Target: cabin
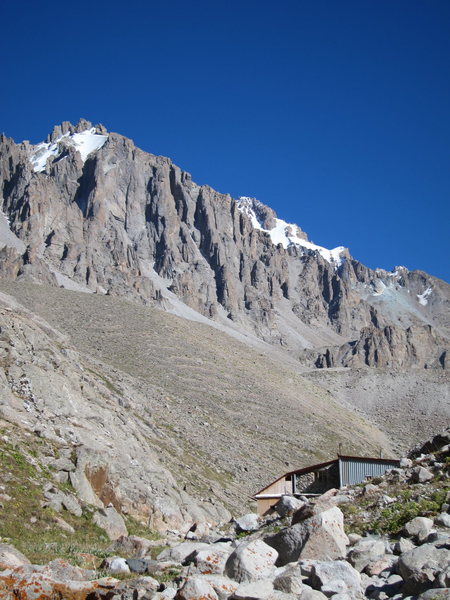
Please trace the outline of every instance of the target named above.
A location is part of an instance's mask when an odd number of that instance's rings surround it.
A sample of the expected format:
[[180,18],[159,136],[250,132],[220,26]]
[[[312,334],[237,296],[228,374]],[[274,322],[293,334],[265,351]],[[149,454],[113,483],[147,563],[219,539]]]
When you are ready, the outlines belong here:
[[336,459],[286,473],[256,493],[253,497],[257,502],[257,513],[262,516],[267,514],[283,495],[306,496],[313,496],[322,494],[332,488],[338,488],[363,482],[365,480],[383,475],[388,470],[399,466],[399,460],[380,458],[359,457],[338,455]]

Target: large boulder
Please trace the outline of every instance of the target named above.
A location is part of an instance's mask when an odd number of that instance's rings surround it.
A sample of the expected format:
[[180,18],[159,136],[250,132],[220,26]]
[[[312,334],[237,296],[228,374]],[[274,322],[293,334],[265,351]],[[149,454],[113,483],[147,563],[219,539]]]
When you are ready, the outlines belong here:
[[11,569],[25,565],[31,564],[28,558],[13,546],[5,543],[0,543],[0,570]]
[[227,560],[225,567],[225,575],[238,582],[253,581],[261,579],[270,578],[274,571],[274,566],[278,556],[278,552],[260,539],[241,543],[232,553]]
[[348,554],[347,559],[350,563],[357,571],[361,572],[372,562],[380,560],[385,554],[385,545],[383,541],[379,539],[369,538],[363,538],[354,546]]
[[413,538],[419,543],[425,541],[431,531],[433,524],[433,520],[425,517],[416,517],[411,520],[405,524],[403,533],[407,536]]
[[131,536],[123,535],[116,539],[108,548],[108,552],[116,552],[120,554],[126,554],[138,557],[145,556],[154,543],[148,539],[136,536]]
[[128,532],[123,518],[112,505],[106,508],[98,510],[93,517],[93,522],[105,531],[109,538],[112,541],[122,536],[127,536]]
[[274,507],[275,510],[279,516],[283,518],[287,516],[292,515],[297,511],[301,509],[306,503],[292,495],[283,495]]
[[239,585],[238,583],[224,576],[218,575],[207,575],[202,577],[206,581],[212,586],[217,595],[220,600],[225,600],[236,590]]
[[273,582],[275,589],[282,592],[300,595],[304,589],[303,579],[300,567],[298,564],[293,563],[284,568],[281,573],[276,576]]
[[171,561],[179,563],[183,563],[192,555],[196,552],[210,547],[210,545],[204,542],[194,542],[186,541],[175,546],[164,550],[157,556],[157,561]]
[[284,529],[276,534],[264,537],[265,542],[277,550],[279,554],[276,566],[281,566],[299,559],[332,560],[346,556],[346,547],[349,542],[343,527],[343,515],[340,509],[334,506],[292,526]]
[[235,520],[235,527],[237,532],[247,532],[254,531],[258,529],[260,525],[257,514],[253,513],[249,513],[240,517]]
[[230,543],[217,543],[209,545],[209,547],[198,550],[193,557],[193,561],[199,572],[203,574],[223,574],[227,560],[233,550]]
[[332,596],[336,594],[345,593],[349,594],[351,598],[358,598],[361,594],[361,575],[350,564],[344,561],[317,561],[313,566],[311,576],[311,583],[312,587],[322,592],[327,596]]
[[115,579],[109,578],[103,578],[99,580],[91,580],[95,575],[95,571],[87,571],[71,565],[61,560],[55,560],[44,566],[31,564],[18,567],[12,571],[8,570],[0,573],[0,598],[7,600],[12,600],[18,598],[22,600],[44,600],[56,598],[73,599],[93,597],[103,600],[109,600],[112,596],[112,591],[119,582]]
[[117,556],[108,557],[103,560],[100,566],[100,568],[111,573],[116,574],[123,574],[130,573],[130,568],[127,562],[124,558]]
[[231,596],[231,600],[268,600],[272,598],[274,589],[273,585],[270,579],[261,580],[241,583]]
[[178,591],[175,597],[178,600],[218,600],[218,597],[211,584],[201,577],[190,577]]
[[439,548],[432,544],[424,544],[400,556],[398,563],[398,569],[405,582],[405,587],[404,591],[411,594],[421,592],[433,587],[438,580],[439,576],[449,568],[450,560],[450,551],[445,547]]
[[411,480],[414,483],[424,483],[432,480],[434,476],[432,472],[425,468],[421,466],[417,466],[412,469]]

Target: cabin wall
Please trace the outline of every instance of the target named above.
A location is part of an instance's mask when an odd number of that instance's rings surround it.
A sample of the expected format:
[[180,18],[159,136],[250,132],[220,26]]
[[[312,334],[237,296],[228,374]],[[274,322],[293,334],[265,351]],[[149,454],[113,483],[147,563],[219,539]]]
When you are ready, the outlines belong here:
[[383,462],[381,461],[374,462],[366,461],[363,459],[351,459],[339,458],[340,474],[340,486],[352,485],[363,482],[367,477],[378,477],[383,475],[388,470],[393,468],[398,465],[390,461]]

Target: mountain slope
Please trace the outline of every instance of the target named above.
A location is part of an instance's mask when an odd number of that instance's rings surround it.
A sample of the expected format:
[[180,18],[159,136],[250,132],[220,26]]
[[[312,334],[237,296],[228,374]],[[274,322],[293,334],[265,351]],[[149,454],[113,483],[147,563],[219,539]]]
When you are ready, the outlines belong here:
[[128,139],[82,120],[76,127],[66,123],[54,129],[47,142],[36,146],[1,138],[0,163],[3,210],[10,224],[3,223],[2,273],[12,278],[19,277],[77,289],[119,295],[178,311],[180,303],[228,327],[237,326],[265,341],[287,348],[308,366],[384,366],[396,368],[446,368],[450,286],[426,274],[399,268],[394,272],[372,271],[351,258],[343,247],[330,251],[312,244],[298,227],[279,220],[271,209],[251,198],[236,200],[196,183],[168,159],[142,152]]

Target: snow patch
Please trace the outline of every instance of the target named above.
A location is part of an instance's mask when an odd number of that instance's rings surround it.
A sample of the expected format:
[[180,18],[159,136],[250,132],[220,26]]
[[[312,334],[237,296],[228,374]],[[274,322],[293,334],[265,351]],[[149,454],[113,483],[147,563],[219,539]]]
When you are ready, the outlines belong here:
[[346,247],[340,246],[330,250],[312,243],[304,239],[298,235],[299,229],[296,224],[290,224],[280,219],[275,219],[275,226],[271,229],[264,229],[253,207],[259,202],[255,199],[243,196],[237,200],[237,205],[239,210],[250,218],[253,228],[263,231],[269,234],[274,245],[281,244],[285,249],[293,245],[317,252],[326,260],[337,268],[342,264],[343,260],[341,255],[344,251]]
[[[30,159],[35,172],[40,172],[44,171],[48,158],[52,156],[57,157],[62,153],[65,145],[70,145],[75,147],[80,153],[83,164],[90,154],[98,150],[104,145],[108,137],[107,135],[101,135],[96,133],[95,126],[82,132],[71,134],[67,133],[63,135],[54,142],[50,143],[43,142],[32,147],[34,151]],[[60,144],[63,139],[65,144]]]
[[432,288],[427,288],[421,295],[417,294],[417,296],[418,300],[421,305],[426,306],[428,303],[427,297],[432,293]]

